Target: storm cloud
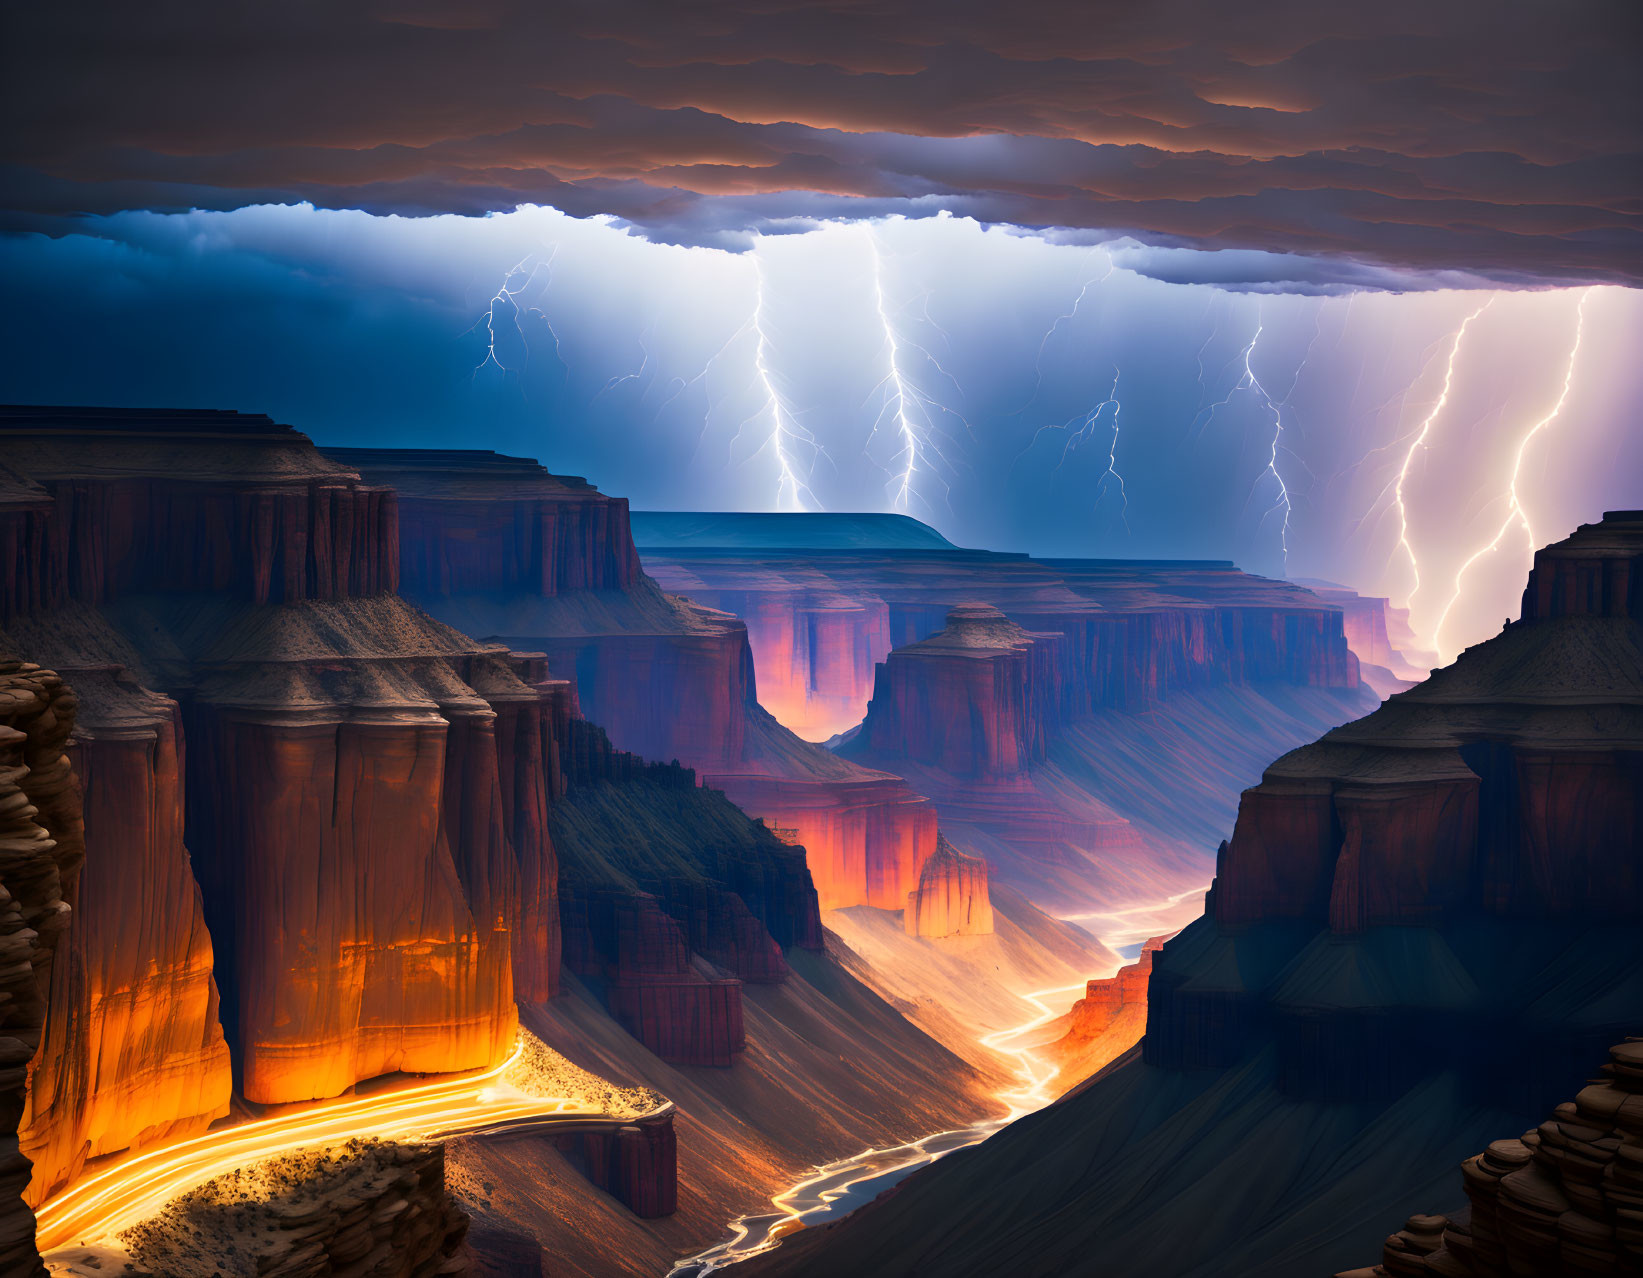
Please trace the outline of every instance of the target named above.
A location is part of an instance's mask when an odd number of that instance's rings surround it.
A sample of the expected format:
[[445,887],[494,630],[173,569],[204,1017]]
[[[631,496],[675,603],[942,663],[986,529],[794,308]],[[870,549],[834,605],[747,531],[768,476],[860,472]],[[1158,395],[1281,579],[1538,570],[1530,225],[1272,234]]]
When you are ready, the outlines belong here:
[[[541,203],[578,216],[613,215],[657,241],[736,248],[828,219],[936,215],[1148,245],[1160,272],[1242,275],[1274,253],[1290,263],[1253,281],[1396,286],[1401,271],[1446,271],[1508,286],[1643,281],[1643,162],[1640,158],[1639,7],[1621,0],[1340,3],[875,3],[589,4],[439,3],[213,5],[14,5],[7,21],[5,200],[10,228],[64,233],[80,214],[300,202],[396,214],[481,213]],[[1177,248],[1253,250],[1217,266]]]

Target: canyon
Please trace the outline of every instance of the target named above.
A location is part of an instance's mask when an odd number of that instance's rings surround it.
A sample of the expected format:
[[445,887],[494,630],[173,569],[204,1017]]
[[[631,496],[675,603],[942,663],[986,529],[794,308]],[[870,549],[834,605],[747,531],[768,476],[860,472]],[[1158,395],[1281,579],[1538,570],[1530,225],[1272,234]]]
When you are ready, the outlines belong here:
[[1643,794],[1643,592],[1643,512],[1617,511],[1536,553],[1519,620],[1371,713],[1279,758],[1242,798],[1233,837],[1222,845],[1204,915],[1154,953],[1142,1043],[1050,1107],[1021,1119],[978,1148],[942,1161],[863,1210],[749,1263],[749,1275],[834,1273],[869,1264],[876,1273],[1059,1273],[1098,1253],[1104,1275],[1317,1274],[1375,1251],[1388,1225],[1447,1201],[1455,1166],[1505,1131],[1520,1131],[1577,1088],[1643,1013],[1639,799]]
[[[1497,1009],[1555,1003],[1578,953],[1581,990],[1627,991],[1618,940],[1633,919],[1636,751],[1628,736],[1636,522],[1622,513],[1541,554],[1519,624],[1427,681],[1387,600],[1250,576],[1221,561],[1049,560],[957,547],[903,516],[650,515],[527,459],[452,450],[324,449],[267,417],[209,412],[13,408],[0,411],[4,754],[0,935],[22,957],[4,1013],[20,1072],[1,1246],[33,1265],[29,1214],[157,1151],[206,1148],[250,1124],[320,1124],[330,1107],[387,1105],[418,1078],[483,1079],[531,1042],[558,1060],[551,1095],[591,1122],[623,1087],[673,1102],[644,1116],[549,1130],[519,1101],[480,1135],[442,1125],[437,1160],[403,1132],[337,1183],[390,1183],[413,1163],[430,1228],[404,1266],[502,1275],[662,1273],[824,1166],[871,1186],[939,1158],[871,1208],[789,1242],[753,1266],[902,1264],[875,1224],[1055,1124],[1020,1183],[1057,1172],[1082,1141],[1168,1132],[1137,1158],[1159,1178],[1201,1171],[1228,1108],[1255,1125],[1397,1106],[1479,1035],[1507,1035]],[[1540,1032],[1486,1089],[1492,1116],[1507,1115],[1624,1027],[1600,1018]],[[310,1213],[341,1251],[387,1243],[318,1190]],[[952,1235],[995,1266],[978,1209]],[[1369,1165],[1359,1129],[1336,1117],[1330,1139]],[[1217,1256],[1261,1257],[1256,1244],[1223,1236]],[[1498,929],[1509,918],[1521,933],[1508,965]],[[1410,1036],[1436,1044],[1412,1065]]]
[[[344,1095],[393,1096],[399,1078],[471,1075],[503,1064],[524,1022],[560,1036],[627,1083],[658,1069],[689,1098],[697,1148],[676,1159],[671,1122],[634,1145],[514,1138],[507,1147],[543,1175],[569,1174],[535,1239],[481,1227],[464,1253],[477,1264],[571,1242],[616,1196],[625,1206],[608,1225],[636,1266],[709,1240],[721,1222],[806,1165],[890,1136],[900,1140],[989,1111],[994,1079],[948,1054],[823,953],[816,890],[791,831],[758,826],[687,770],[615,750],[544,654],[468,638],[396,591],[426,547],[402,528],[399,495],[316,450],[306,436],[263,417],[217,412],[25,408],[0,411],[0,536],[7,553],[0,603],[0,651],[30,658],[8,661],[6,927],[15,991],[6,1009],[18,1144],[5,1162],[7,1186],[31,1206],[149,1151],[214,1140],[252,1119],[278,1125],[291,1106],[351,1105]],[[535,526],[548,537],[535,588],[583,597],[602,586],[689,616],[636,573],[622,506],[570,483],[571,500]],[[35,1265],[28,1210],[8,1196],[3,1237],[8,1263]],[[862,1025],[871,1025],[883,1064],[841,1074],[835,1065]],[[675,1177],[694,1195],[671,1234],[645,1235],[643,1223],[676,1205]],[[789,1137],[790,1094],[808,1094],[819,1118],[809,1137]],[[462,1183],[463,1159],[491,1158],[491,1142],[463,1137],[444,1166]],[[750,1148],[761,1152],[727,1178],[710,1170],[724,1151]],[[705,1088],[674,1069],[727,1071],[737,1082]],[[813,762],[859,782],[856,771],[815,749]],[[485,1226],[493,1217],[472,1193],[464,1205]],[[720,836],[710,847],[693,837],[709,818]],[[901,904],[917,876],[886,886]],[[562,874],[554,829],[574,855]],[[773,993],[745,1009],[743,986]],[[895,804],[928,810],[901,786]],[[781,1080],[748,1092],[748,1075]],[[624,1271],[607,1255],[592,1272]]]

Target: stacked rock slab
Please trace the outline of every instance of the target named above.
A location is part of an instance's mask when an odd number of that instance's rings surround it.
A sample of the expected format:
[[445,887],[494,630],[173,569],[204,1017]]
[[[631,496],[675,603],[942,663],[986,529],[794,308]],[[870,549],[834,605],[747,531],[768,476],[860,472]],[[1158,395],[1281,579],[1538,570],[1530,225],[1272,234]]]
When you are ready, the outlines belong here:
[[[544,650],[555,670],[575,678],[581,707],[621,748],[651,759],[680,761],[751,814],[798,832],[825,909],[864,904],[899,911],[935,848],[936,818],[931,805],[897,776],[860,767],[795,736],[759,704],[747,628],[737,617],[664,594],[639,568],[625,500],[602,496],[579,478],[551,475],[535,462],[488,452],[332,449],[331,458],[396,491],[400,511],[403,591],[434,616],[469,633],[500,637],[513,647]],[[850,631],[849,606],[818,610],[810,650],[817,653]],[[824,673],[859,681],[876,647],[851,641]]]
[[1631,1039],[1612,1048],[1602,1074],[1540,1124],[1517,1139],[1500,1140],[1466,1161],[1461,1170],[1468,1208],[1453,1216],[1413,1216],[1402,1230],[1387,1239],[1379,1266],[1343,1272],[1336,1278],[1584,1278],[1588,1275],[1643,1275],[1643,1039]]
[[[398,518],[394,494],[319,454],[305,436],[263,418],[223,413],[22,408],[0,410],[0,449],[29,491],[13,494],[35,520],[21,580],[8,587],[7,648],[63,658],[75,679],[104,690],[80,751],[92,794],[139,799],[152,818],[141,831],[88,812],[112,842],[104,859],[93,846],[85,879],[87,978],[64,1021],[66,1041],[41,1139],[54,1161],[161,1137],[220,1109],[221,1044],[211,1029],[209,978],[214,969],[247,1100],[278,1103],[332,1095],[381,1072],[462,1070],[500,1060],[515,1036],[515,987],[533,998],[552,993],[557,969],[557,876],[545,813],[557,702],[539,666],[435,622],[398,597]],[[118,908],[89,908],[131,897],[119,873],[140,874],[164,927],[126,937]],[[96,985],[118,988],[124,968],[147,973],[126,1016]],[[168,1090],[182,1111],[159,1113],[145,1099],[163,1078],[195,1080]],[[205,930],[185,888],[189,862],[203,889]],[[183,841],[170,819],[181,805]]]
[[80,798],[65,749],[74,722],[75,698],[57,674],[28,662],[0,661],[0,1272],[25,1278],[44,1274],[35,1245],[35,1222],[24,1200],[31,1166],[20,1151],[16,1130],[25,1110],[30,1063],[42,1039],[55,956],[70,914],[69,902],[83,853]]

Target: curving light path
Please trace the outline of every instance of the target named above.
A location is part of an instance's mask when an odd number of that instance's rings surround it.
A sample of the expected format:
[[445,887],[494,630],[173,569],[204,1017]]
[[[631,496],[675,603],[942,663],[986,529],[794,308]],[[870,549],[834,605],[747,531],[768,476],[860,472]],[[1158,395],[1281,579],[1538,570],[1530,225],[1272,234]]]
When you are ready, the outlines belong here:
[[522,1034],[509,1058],[488,1070],[369,1096],[342,1099],[296,1113],[215,1129],[192,1139],[133,1156],[78,1181],[45,1202],[37,1211],[39,1247],[43,1252],[67,1245],[107,1243],[134,1225],[159,1213],[170,1201],[216,1177],[262,1160],[306,1149],[336,1145],[352,1139],[415,1140],[527,1128],[572,1128],[628,1123],[666,1116],[673,1104],[661,1099],[654,1109],[641,1114],[615,1115],[594,1108],[585,1098],[536,1095],[507,1078],[526,1052],[527,1041]]

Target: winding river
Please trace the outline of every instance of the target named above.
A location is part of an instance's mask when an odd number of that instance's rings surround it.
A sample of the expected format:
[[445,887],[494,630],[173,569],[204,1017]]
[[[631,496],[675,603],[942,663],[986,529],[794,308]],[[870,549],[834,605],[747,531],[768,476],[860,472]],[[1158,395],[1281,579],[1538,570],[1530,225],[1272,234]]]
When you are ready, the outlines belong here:
[[956,1150],[979,1143],[1014,1119],[1043,1107],[1055,1098],[1049,1089],[1056,1068],[1018,1041],[1067,1010],[1070,994],[1083,992],[1084,982],[1022,995],[1037,1013],[1025,1023],[982,1037],[983,1045],[1016,1059],[1018,1084],[998,1095],[1008,1113],[967,1127],[935,1133],[912,1142],[883,1149],[871,1148],[820,1167],[772,1199],[773,1212],[739,1217],[730,1223],[730,1238],[675,1263],[667,1278],[701,1278],[776,1247],[783,1237],[801,1228],[837,1219],[858,1208],[915,1171]]

